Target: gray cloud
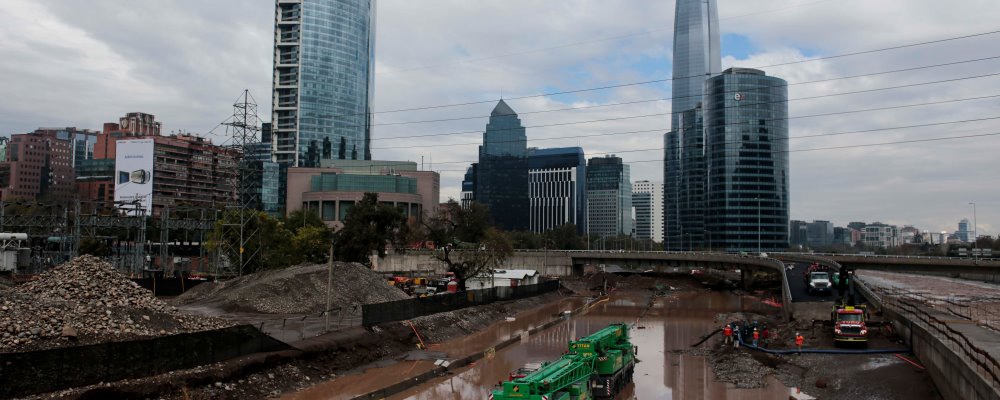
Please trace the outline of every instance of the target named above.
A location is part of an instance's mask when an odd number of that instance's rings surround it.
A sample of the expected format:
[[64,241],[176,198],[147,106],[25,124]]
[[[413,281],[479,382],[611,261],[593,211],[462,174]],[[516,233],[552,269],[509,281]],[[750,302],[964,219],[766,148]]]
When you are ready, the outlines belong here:
[[[209,131],[230,114],[232,101],[246,87],[258,98],[262,119],[269,119],[273,1],[220,0],[130,1],[11,0],[0,3],[0,14],[9,17],[0,28],[0,80],[5,96],[0,97],[0,133],[28,132],[38,126],[70,125],[95,129],[129,111],[154,112],[169,130]],[[547,92],[669,78],[673,1],[558,1],[383,0],[379,2],[375,109],[386,110],[485,100]],[[979,231],[995,235],[1000,227],[1000,191],[995,183],[999,137],[818,151],[808,149],[1000,132],[997,121],[791,140],[793,219],[829,219],[841,225],[854,220],[912,224],[928,230],[954,230],[958,219],[971,216],[970,200],[978,202]],[[747,58],[726,57],[724,65],[759,66],[994,30],[1000,3],[988,0],[942,2],[929,0],[789,2],[774,0],[722,0],[720,6],[722,32],[746,37],[757,49]],[[493,103],[376,115],[374,154],[377,158],[433,161],[443,178],[442,195],[456,197],[465,161],[475,159],[479,133],[406,139],[388,137],[482,130]],[[791,98],[827,96],[790,102],[791,115],[795,116],[1000,94],[1000,78],[987,78],[836,97],[831,94],[996,72],[999,60],[957,66],[789,87]],[[632,164],[633,179],[662,180],[661,143],[670,119],[664,116],[528,129],[529,146],[583,146],[590,156],[617,151]],[[997,55],[996,35],[862,55],[764,69],[793,83]],[[543,114],[532,111],[670,97],[668,82],[561,96],[509,101],[528,126],[671,112],[668,100]],[[790,120],[792,137],[826,133],[998,116],[997,99],[834,116]],[[445,122],[393,125],[388,123],[469,116],[478,118]],[[592,137],[586,135],[660,129],[656,132]],[[552,140],[539,139],[568,136],[579,138]]]

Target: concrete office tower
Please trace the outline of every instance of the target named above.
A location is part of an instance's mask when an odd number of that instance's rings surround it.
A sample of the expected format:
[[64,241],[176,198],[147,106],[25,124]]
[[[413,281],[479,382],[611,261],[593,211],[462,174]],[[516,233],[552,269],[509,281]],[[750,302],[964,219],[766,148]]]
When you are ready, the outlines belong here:
[[632,235],[633,231],[632,210],[632,187],[630,179],[630,167],[622,162],[620,157],[611,155],[604,157],[596,157],[589,160],[586,173],[586,189],[588,219],[587,224],[588,234],[609,237],[620,235]]
[[274,51],[272,105],[272,133],[273,160],[286,166],[301,167],[319,167],[321,159],[370,159],[375,31],[375,0],[275,0]]
[[713,247],[733,251],[779,250],[788,248],[789,205],[788,121],[787,83],[779,78],[767,76],[763,71],[744,68],[731,68],[706,81],[704,120],[707,173],[707,190],[705,214],[706,230],[711,232]]
[[633,182],[633,190],[632,203],[635,210],[635,236],[639,239],[643,239],[652,240],[656,242],[662,242],[664,235],[663,227],[664,222],[663,209],[663,184],[644,180]]
[[717,0],[676,0],[674,28],[673,56],[672,109],[671,129],[677,130],[680,113],[693,108],[702,101],[705,80],[710,77],[719,74],[721,70],[720,41]]
[[529,207],[528,194],[528,164],[527,143],[525,130],[517,114],[501,99],[492,112],[483,135],[483,144],[479,150],[479,160],[476,170],[474,200],[488,207],[495,224],[505,230],[525,230],[529,229],[528,212]]
[[530,149],[528,162],[529,172],[529,229],[534,232],[543,232],[567,224],[575,224],[578,233],[583,234],[585,230],[586,211],[586,178],[586,162],[584,151],[579,147],[567,147],[565,148]]

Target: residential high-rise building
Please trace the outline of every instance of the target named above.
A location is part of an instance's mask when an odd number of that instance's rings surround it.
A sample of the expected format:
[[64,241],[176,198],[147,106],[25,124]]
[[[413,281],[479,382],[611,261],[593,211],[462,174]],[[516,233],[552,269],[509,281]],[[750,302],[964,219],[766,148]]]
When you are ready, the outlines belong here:
[[149,139],[153,140],[152,153],[147,155],[153,159],[151,213],[156,216],[166,207],[188,206],[193,207],[222,207],[232,202],[235,193],[233,183],[236,168],[234,154],[230,148],[214,144],[208,139],[188,133],[179,133],[166,136],[161,135],[161,125],[152,114],[130,113],[115,123],[105,123],[103,130],[97,137],[93,159],[84,161],[76,179],[76,188],[83,200],[103,202],[110,205],[114,197],[118,140]]
[[707,175],[706,229],[711,232],[713,246],[736,251],[774,250],[785,249],[788,245],[789,191],[787,82],[779,78],[767,76],[760,70],[741,68],[730,68],[719,75],[708,79],[705,84],[704,116]]
[[40,129],[31,133],[11,135],[7,149],[6,160],[0,163],[0,173],[5,184],[0,189],[0,201],[19,200],[35,201],[40,199],[51,200],[68,200],[76,196],[73,162],[73,141],[65,130]]
[[272,95],[273,160],[286,166],[305,167],[319,167],[321,159],[372,159],[370,151],[375,44],[375,0],[275,0],[273,87]]
[[680,113],[693,108],[702,101],[705,80],[710,77],[719,74],[721,70],[720,41],[717,0],[676,0],[675,9],[673,48],[672,115],[671,128],[677,130]]
[[706,174],[704,144],[704,130],[701,104],[704,100],[705,80],[720,73],[721,67],[718,9],[716,0],[676,0],[674,26],[671,131],[664,135],[664,230],[664,247],[669,250],[714,247],[705,243],[714,236],[706,226],[704,219]]
[[633,234],[632,207],[632,189],[629,166],[623,163],[621,158],[613,155],[591,158],[588,163],[586,173],[586,191],[588,220],[587,225],[588,234],[604,237]]
[[632,204],[635,211],[635,238],[651,240],[657,242],[663,242],[664,234],[663,226],[664,220],[663,212],[664,208],[663,203],[663,184],[661,183],[642,180],[633,183]]
[[580,234],[585,233],[586,209],[586,161],[583,149],[579,147],[568,147],[566,148],[529,149],[528,163],[529,185],[529,229],[534,232],[542,232],[567,224],[574,224]]
[[899,232],[897,227],[879,222],[875,222],[865,226],[862,232],[862,240],[866,246],[872,247],[885,248],[895,247],[899,245]]
[[479,150],[479,160],[476,175],[475,201],[488,207],[495,224],[505,230],[518,231],[529,229],[528,211],[529,207],[528,193],[529,183],[527,144],[525,129],[517,115],[504,101],[500,100],[491,113],[483,138],[483,143]]

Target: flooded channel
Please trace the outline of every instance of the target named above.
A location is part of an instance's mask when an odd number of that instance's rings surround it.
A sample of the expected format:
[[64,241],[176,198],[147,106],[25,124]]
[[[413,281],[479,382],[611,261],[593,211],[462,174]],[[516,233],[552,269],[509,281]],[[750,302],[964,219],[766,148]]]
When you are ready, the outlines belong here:
[[[647,312],[647,294],[621,293],[593,307],[585,314],[576,316],[529,337],[522,336],[521,342],[495,352],[447,377],[437,378],[393,396],[388,399],[486,399],[490,389],[501,380],[506,380],[510,372],[526,364],[556,359],[565,351],[569,340],[585,336],[615,322],[635,323],[640,314],[646,313],[631,332],[634,345],[638,346],[640,362],[636,366],[635,381],[626,388],[618,399],[787,399],[791,391],[775,379],[769,377],[767,387],[759,389],[737,389],[732,385],[715,381],[710,364],[705,357],[681,353],[706,334],[716,329],[714,318],[717,313],[740,311],[775,312],[771,307],[755,302],[745,302],[738,296],[728,293],[699,291],[656,299]],[[434,368],[435,359],[424,361],[406,361],[367,370],[357,374],[344,376],[285,397],[289,399],[349,399],[376,389],[379,383],[385,386]],[[519,316],[515,322],[501,322],[488,331],[490,337],[468,337],[430,350],[449,353],[488,348],[487,342],[496,343],[502,338],[520,334],[527,327],[542,324],[554,314],[574,304],[550,304]]]

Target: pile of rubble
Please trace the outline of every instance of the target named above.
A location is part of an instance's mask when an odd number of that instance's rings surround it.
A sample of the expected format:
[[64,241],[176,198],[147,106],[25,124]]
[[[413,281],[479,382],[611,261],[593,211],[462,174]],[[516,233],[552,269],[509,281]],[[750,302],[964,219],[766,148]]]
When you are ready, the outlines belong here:
[[[175,304],[217,307],[230,312],[245,312],[269,314],[318,314],[325,310],[327,299],[328,266],[324,264],[295,266],[278,270],[264,271],[223,282],[200,284],[177,298]],[[333,266],[332,277],[329,293],[332,308],[347,307],[400,300],[410,298],[403,291],[391,286],[380,276],[361,264],[336,262]]]
[[74,345],[134,339],[221,328],[232,324],[223,320],[183,314],[154,297],[150,291],[142,288],[102,260],[91,256],[82,256],[39,275],[37,280],[18,286],[0,295],[0,352],[23,351]]
[[738,388],[759,388],[766,386],[766,376],[775,374],[775,370],[763,364],[757,360],[747,351],[724,351],[711,358],[711,366],[717,381],[732,383]]

